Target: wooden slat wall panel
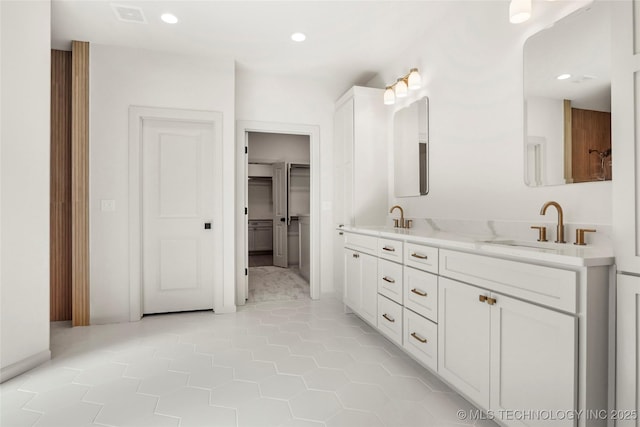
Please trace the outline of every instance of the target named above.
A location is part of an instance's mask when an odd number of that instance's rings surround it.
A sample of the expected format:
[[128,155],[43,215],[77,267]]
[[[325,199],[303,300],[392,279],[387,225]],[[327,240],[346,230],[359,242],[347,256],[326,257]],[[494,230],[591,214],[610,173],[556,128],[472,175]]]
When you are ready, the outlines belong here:
[[71,51],[52,50],[51,55],[51,170],[50,193],[50,321],[71,320],[71,190]]
[[[602,173],[601,162],[600,158],[597,153],[589,153],[590,148],[600,151],[611,149],[611,113],[572,108],[572,164],[573,182],[584,182],[601,180]],[[604,180],[611,180],[611,155],[605,159],[605,167]]]
[[72,322],[73,326],[81,326],[88,325],[90,321],[89,312],[89,179],[88,171],[89,165],[89,42],[72,41],[72,136],[71,140],[72,148]]

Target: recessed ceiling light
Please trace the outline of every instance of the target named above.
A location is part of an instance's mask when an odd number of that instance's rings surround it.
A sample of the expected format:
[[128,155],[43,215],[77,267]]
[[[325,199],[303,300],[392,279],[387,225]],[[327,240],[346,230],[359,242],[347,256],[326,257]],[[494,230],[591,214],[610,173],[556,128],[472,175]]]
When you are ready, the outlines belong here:
[[306,35],[305,34],[300,32],[296,32],[291,35],[291,38],[293,41],[300,42],[304,41],[306,39]]
[[161,20],[166,23],[170,24],[174,24],[178,22],[178,18],[174,15],[169,13],[165,13],[161,15]]
[[555,77],[559,80],[565,80],[570,78],[571,76],[571,74],[562,74]]

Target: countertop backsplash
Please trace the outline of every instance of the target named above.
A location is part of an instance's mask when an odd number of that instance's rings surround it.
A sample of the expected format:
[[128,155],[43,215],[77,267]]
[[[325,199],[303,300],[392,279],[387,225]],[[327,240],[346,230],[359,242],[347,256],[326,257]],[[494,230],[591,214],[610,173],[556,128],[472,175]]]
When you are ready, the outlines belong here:
[[[537,241],[538,231],[529,227],[534,226],[547,226],[547,238],[550,242],[554,242],[556,238],[556,222],[544,221],[507,221],[430,218],[417,218],[405,217],[414,221],[411,228],[425,232],[434,231],[441,231],[472,236],[484,239],[508,239],[528,241]],[[590,246],[612,247],[612,229],[611,225],[580,223],[565,223],[565,239],[568,244],[574,244],[576,229],[595,229],[596,233],[585,233],[585,242]],[[393,218],[397,218],[397,215],[389,215],[387,227],[393,227]]]

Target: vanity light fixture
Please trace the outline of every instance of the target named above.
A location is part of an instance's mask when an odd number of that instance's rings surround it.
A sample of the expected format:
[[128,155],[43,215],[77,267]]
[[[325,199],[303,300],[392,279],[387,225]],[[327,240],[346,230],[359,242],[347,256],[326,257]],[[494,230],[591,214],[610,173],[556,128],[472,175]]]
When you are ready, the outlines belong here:
[[166,23],[169,24],[174,24],[178,22],[178,18],[174,15],[170,13],[165,13],[161,15],[161,20]]
[[517,24],[522,23],[528,20],[531,16],[532,0],[511,0],[509,8],[509,19],[511,23]]
[[411,68],[407,74],[397,79],[397,81],[391,85],[387,86],[383,96],[385,105],[394,105],[396,98],[402,98],[408,96],[408,90],[420,89],[422,83],[420,74],[417,68]]

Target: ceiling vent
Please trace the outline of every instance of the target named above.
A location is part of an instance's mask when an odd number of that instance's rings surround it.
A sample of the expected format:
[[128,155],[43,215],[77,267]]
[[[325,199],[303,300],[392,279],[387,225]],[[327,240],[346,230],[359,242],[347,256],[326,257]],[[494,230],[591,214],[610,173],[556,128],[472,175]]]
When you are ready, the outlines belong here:
[[122,5],[112,4],[111,6],[118,19],[123,22],[132,23],[140,23],[147,24],[144,14],[141,8],[132,6],[126,6]]

